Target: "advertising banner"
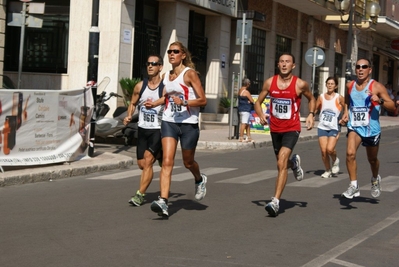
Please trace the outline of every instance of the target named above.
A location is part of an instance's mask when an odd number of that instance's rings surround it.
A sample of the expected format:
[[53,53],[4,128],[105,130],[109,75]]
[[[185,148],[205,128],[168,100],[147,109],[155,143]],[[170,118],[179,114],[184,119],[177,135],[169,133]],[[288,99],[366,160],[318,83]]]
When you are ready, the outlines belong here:
[[[255,111],[251,111],[250,122],[250,131],[253,133],[257,133],[270,134],[270,130],[269,125],[264,125],[260,124],[259,118],[256,113]],[[264,114],[269,114],[270,109],[269,108],[270,102],[270,98],[268,95],[264,100],[261,105]],[[258,97],[258,95],[251,95],[255,102],[257,101]]]
[[85,155],[89,143],[90,121],[92,116],[94,104],[91,88],[64,91],[56,90],[0,90],[0,166],[36,165],[70,161],[77,160]]

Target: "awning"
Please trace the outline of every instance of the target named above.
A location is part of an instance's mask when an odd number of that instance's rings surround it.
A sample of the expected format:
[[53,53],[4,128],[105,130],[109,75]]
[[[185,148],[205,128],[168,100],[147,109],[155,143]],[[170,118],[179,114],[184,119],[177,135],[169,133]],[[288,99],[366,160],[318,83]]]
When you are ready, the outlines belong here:
[[388,57],[399,61],[399,55],[397,55],[393,53],[386,50],[385,50],[378,48],[377,53],[383,54],[384,55]]

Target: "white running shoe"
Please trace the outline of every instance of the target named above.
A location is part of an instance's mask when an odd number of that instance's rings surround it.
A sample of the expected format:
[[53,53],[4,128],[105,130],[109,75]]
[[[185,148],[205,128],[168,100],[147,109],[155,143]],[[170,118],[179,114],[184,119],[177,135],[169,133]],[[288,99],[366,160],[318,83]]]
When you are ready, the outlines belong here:
[[294,168],[292,168],[295,179],[299,181],[303,180],[303,176],[304,174],[302,169],[300,165],[301,163],[300,156],[296,154],[294,154],[291,159],[291,160],[296,167]]
[[345,192],[340,195],[346,197],[344,198],[353,199],[351,198],[356,197],[360,196],[360,193],[359,186],[355,187],[354,185],[350,184],[349,188]]
[[371,183],[371,194],[373,198],[378,198],[381,194],[381,178],[379,174],[377,177],[377,180],[375,181],[372,180]]
[[336,175],[337,174],[339,173],[340,169],[339,164],[340,162],[338,157],[337,157],[331,169],[332,174]]
[[326,171],[321,175],[321,178],[331,178],[332,176],[332,174],[330,170]]
[[199,201],[203,199],[204,198],[206,194],[206,190],[207,176],[205,174],[201,174],[202,180],[203,181],[197,184],[195,184],[195,199]]

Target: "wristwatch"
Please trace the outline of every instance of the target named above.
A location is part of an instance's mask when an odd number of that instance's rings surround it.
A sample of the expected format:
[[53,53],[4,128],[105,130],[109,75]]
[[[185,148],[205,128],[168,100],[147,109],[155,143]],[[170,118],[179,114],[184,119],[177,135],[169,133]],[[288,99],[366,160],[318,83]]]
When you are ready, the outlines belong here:
[[188,105],[188,101],[187,100],[183,100],[183,104],[181,105],[186,106]]
[[378,103],[381,105],[384,104],[385,100],[381,98],[380,98]]

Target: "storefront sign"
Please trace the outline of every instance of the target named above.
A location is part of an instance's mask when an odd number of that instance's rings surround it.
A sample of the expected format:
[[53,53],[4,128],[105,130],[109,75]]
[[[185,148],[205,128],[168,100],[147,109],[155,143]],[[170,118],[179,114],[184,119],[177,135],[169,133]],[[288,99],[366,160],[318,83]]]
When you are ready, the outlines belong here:
[[84,156],[87,149],[89,140],[90,122],[92,116],[93,106],[93,98],[91,89],[80,89],[67,91],[53,90],[0,90],[0,128],[1,132],[0,137],[0,166],[36,165],[56,163],[76,160]]
[[237,17],[237,1],[239,0],[181,0],[182,2],[186,2],[196,6],[198,6],[214,11],[233,17]]
[[399,40],[398,39],[396,40],[392,40],[391,43],[391,48],[395,50],[399,51]]

